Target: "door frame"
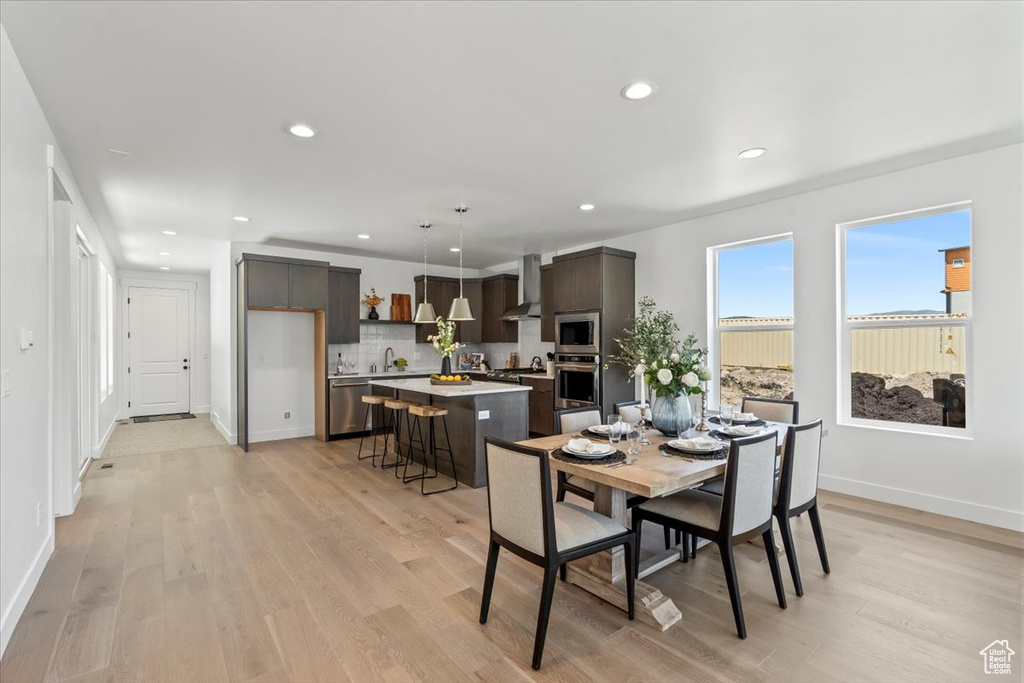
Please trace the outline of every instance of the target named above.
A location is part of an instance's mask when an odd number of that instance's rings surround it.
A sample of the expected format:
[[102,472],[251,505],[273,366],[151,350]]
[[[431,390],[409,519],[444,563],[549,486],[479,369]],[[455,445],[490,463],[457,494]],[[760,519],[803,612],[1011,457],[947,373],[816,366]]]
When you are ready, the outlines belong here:
[[[178,290],[186,290],[188,294],[188,316],[189,330],[188,339],[190,368],[195,367],[196,335],[196,297],[197,283],[193,281],[152,279],[133,277],[118,277],[121,314],[121,328],[119,338],[121,353],[121,382],[125,390],[121,400],[121,417],[128,418],[133,417],[139,409],[130,407],[131,393],[128,370],[130,359],[130,346],[128,342],[128,334],[130,322],[130,314],[128,300],[128,294],[131,287],[139,287]],[[194,372],[188,372],[189,388],[189,411],[193,410],[197,403],[195,394],[197,383],[194,379]]]
[[[96,278],[95,251],[80,228],[76,223],[76,264],[78,272],[76,311],[78,323],[77,337],[78,411],[78,435],[81,449],[78,453],[79,465],[79,479],[91,460],[99,457],[95,451],[98,429],[99,394],[94,372],[98,355],[95,355],[94,330],[98,320],[98,289],[95,285]],[[81,443],[83,436],[86,443]],[[82,283],[83,271],[85,279]]]

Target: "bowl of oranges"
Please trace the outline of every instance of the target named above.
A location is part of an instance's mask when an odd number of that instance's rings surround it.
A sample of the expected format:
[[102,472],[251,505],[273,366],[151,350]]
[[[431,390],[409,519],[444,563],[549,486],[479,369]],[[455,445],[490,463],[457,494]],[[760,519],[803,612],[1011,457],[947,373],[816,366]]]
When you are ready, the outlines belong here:
[[468,385],[472,384],[472,378],[468,375],[460,375],[456,374],[450,375],[445,375],[435,374],[430,376],[430,383],[433,385],[444,385],[448,386],[453,385]]

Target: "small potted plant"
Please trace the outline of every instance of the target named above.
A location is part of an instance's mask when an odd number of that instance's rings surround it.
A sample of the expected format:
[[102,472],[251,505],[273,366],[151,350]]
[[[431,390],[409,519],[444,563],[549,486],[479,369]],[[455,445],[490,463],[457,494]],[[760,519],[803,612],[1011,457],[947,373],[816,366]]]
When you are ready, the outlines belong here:
[[383,303],[384,299],[376,294],[375,288],[371,288],[371,292],[369,294],[365,294],[362,300],[363,305],[368,306],[370,309],[367,318],[371,320],[375,320],[379,319],[379,314],[376,309],[376,307]]
[[394,366],[397,367],[398,371],[403,372],[405,371],[408,365],[407,359],[403,358],[397,358],[394,362]]

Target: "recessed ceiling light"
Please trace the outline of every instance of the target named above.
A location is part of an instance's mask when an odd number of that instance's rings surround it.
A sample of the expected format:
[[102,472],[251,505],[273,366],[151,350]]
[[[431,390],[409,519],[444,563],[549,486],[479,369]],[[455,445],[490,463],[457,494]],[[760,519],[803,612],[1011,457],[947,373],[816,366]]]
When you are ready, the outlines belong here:
[[752,148],[741,151],[738,155],[739,158],[744,159],[753,159],[758,158],[764,155],[767,151],[767,149],[758,147],[759,148]]
[[131,156],[131,153],[126,151],[112,148],[108,148],[108,152],[119,155],[126,156]]
[[305,124],[292,124],[287,130],[293,135],[303,138],[311,138],[316,135],[316,131],[311,127]]
[[164,230],[163,229],[162,234],[167,235],[174,236],[178,234],[177,232],[169,230]]
[[170,270],[170,267],[165,266],[161,266],[160,269],[166,271]]
[[457,253],[461,251],[459,247],[450,247],[449,251],[455,253]]
[[370,239],[370,235],[368,234],[359,234],[356,236],[360,239],[365,240]]
[[641,100],[647,98],[655,92],[656,86],[653,84],[645,82],[636,82],[628,85],[622,89],[620,93],[623,98],[630,100]]
[[579,205],[579,210],[584,211],[591,211],[595,209],[595,205],[593,204],[586,203],[584,204]]
[[250,220],[248,217],[244,216],[233,216],[233,220],[239,222],[249,222]]
[[159,255],[162,256],[171,256],[171,253],[169,252],[159,252]]

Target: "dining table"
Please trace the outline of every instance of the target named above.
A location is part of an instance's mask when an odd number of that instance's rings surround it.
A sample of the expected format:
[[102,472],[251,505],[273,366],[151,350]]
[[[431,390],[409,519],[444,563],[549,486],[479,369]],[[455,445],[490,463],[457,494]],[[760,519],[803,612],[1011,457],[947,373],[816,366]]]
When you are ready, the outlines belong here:
[[[594,482],[594,511],[611,518],[628,528],[626,499],[634,494],[648,498],[668,496],[680,491],[697,487],[724,474],[727,459],[702,459],[684,454],[665,454],[659,447],[674,439],[649,429],[646,433],[650,445],[643,445],[638,455],[626,455],[631,464],[612,466],[605,464],[580,464],[556,458],[553,453],[581,435],[563,434],[530,439],[519,442],[523,445],[548,451],[550,469]],[[627,610],[625,586],[625,551],[620,547],[568,563],[566,580],[621,609]],[[659,631],[667,630],[681,620],[681,613],[670,598],[641,579],[683,558],[684,549],[679,545],[641,560],[635,588],[635,617]],[[763,430],[776,430],[780,453],[789,424],[768,422]],[[707,434],[691,429],[681,438],[693,438]],[[628,445],[624,439],[615,446],[625,453]]]

